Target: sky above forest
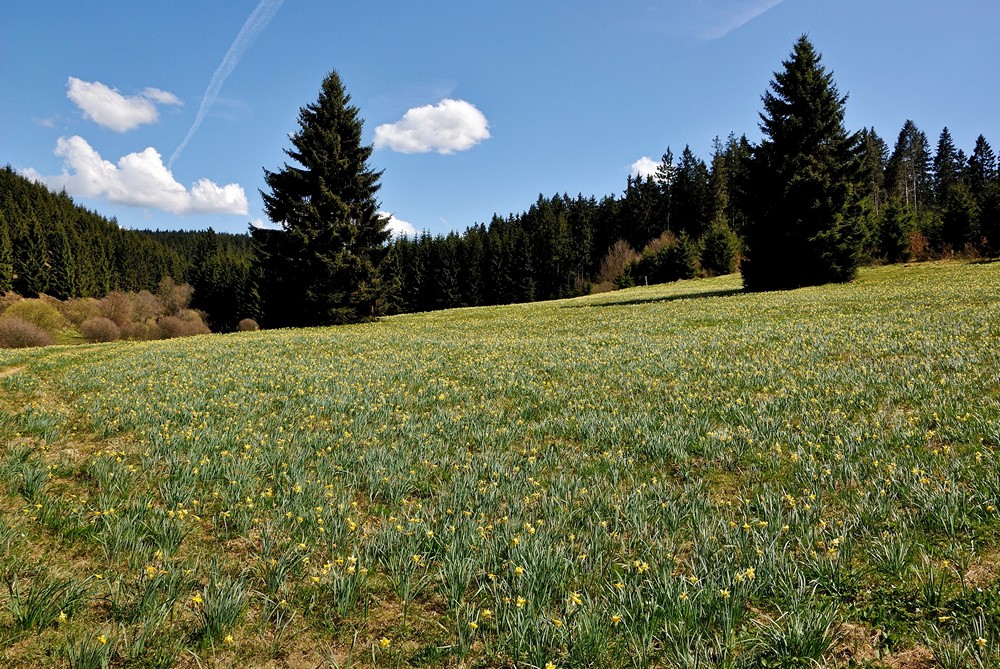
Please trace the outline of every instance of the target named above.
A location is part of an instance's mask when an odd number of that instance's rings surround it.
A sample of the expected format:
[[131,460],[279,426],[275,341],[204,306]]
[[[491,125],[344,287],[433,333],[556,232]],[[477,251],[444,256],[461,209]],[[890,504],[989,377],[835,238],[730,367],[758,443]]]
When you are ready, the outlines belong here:
[[575,0],[435,1],[227,0],[223,2],[48,1],[4,3],[0,39],[0,162],[73,196],[77,202],[128,227],[243,232],[267,221],[262,205],[263,171],[283,166],[301,107],[316,101],[323,78],[336,68],[365,122],[363,139],[374,146],[370,167],[383,171],[379,201],[395,230],[443,233],[527,209],[540,195],[620,195],[628,175],[652,169],[669,146],[677,156],[686,145],[707,162],[714,138],[734,132],[759,141],[760,99],[799,35],[808,34],[847,100],[846,124],[853,130],[873,126],[891,147],[906,118],[914,121],[934,146],[943,126],[968,154],[980,133],[1000,149],[997,28],[1000,24],[1000,4],[994,0]]

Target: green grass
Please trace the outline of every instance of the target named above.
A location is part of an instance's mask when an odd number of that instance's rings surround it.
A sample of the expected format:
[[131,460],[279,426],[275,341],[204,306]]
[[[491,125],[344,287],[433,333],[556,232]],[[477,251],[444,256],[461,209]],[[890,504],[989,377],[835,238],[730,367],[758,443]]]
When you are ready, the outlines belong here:
[[[292,666],[663,666],[881,666],[914,651],[986,668],[1000,661],[1000,329],[1000,264],[935,263],[863,270],[855,283],[746,296],[736,276],[646,287],[565,301],[399,316],[362,326],[207,336],[156,342],[1,352],[0,412],[0,573],[8,585],[0,616],[4,666],[242,666],[285,662]],[[78,593],[68,611],[30,610],[30,595],[55,586]]]

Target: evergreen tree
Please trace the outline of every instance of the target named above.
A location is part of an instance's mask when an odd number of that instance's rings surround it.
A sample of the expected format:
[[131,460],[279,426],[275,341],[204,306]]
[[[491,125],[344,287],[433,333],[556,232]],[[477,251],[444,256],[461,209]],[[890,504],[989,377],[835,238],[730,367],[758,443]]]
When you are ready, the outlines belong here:
[[958,179],[964,166],[964,161],[960,161],[959,156],[949,131],[946,126],[940,134],[936,152],[933,161],[933,192],[936,203],[940,206],[944,203],[949,190]]
[[892,153],[886,167],[886,181],[892,195],[901,200],[906,208],[915,213],[920,213],[930,205],[932,186],[930,166],[929,144],[925,133],[919,130],[912,120],[907,120],[898,136]]
[[983,135],[979,135],[972,154],[969,158],[966,171],[969,188],[977,206],[978,218],[976,226],[981,236],[984,246],[983,251],[991,255],[1000,252],[1000,185],[996,155]]
[[859,193],[863,212],[862,218],[864,223],[864,259],[872,259],[878,253],[880,220],[885,207],[887,196],[885,189],[885,171],[888,158],[888,147],[873,129],[863,128],[859,136],[859,155],[862,185]]
[[722,275],[731,273],[736,270],[739,253],[739,240],[722,216],[717,216],[713,223],[703,238],[703,247],[701,251],[700,263],[703,271],[709,275]]
[[820,63],[820,56],[804,34],[796,43],[792,53],[763,97],[764,111],[761,115],[764,140],[754,150],[750,168],[752,203],[748,213],[746,257],[741,268],[746,289],[765,290],[852,280],[859,262],[861,231],[852,193],[859,188],[860,175],[856,153],[857,135],[849,135],[844,127],[845,97],[839,94],[831,76]]
[[13,289],[14,265],[13,247],[8,228],[7,221],[2,209],[0,209],[0,295]]
[[693,238],[697,239],[703,234],[711,220],[713,202],[711,198],[709,173],[704,161],[696,157],[689,146],[685,146],[675,172],[670,190],[672,231],[676,233],[686,232]]
[[264,322],[268,327],[298,325],[322,325],[360,321],[375,318],[381,294],[379,267],[386,253],[389,236],[385,219],[378,215],[377,193],[381,173],[371,170],[367,163],[373,148],[361,144],[362,124],[357,107],[353,107],[336,70],[323,81],[318,101],[300,109],[299,130],[290,137],[292,148],[284,152],[296,163],[274,172],[265,170],[265,180],[271,192],[262,193],[266,214],[281,230],[251,229],[255,239]]
[[877,220],[878,224],[875,235],[873,257],[891,263],[900,262],[906,260],[909,246],[908,234],[912,228],[912,215],[899,200],[894,199],[887,206],[883,208]]

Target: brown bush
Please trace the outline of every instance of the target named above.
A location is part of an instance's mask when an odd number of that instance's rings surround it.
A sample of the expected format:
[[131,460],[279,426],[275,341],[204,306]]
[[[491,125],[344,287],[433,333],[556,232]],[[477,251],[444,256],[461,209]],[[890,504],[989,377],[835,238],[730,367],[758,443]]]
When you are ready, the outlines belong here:
[[89,319],[80,325],[80,331],[88,341],[95,342],[112,342],[121,339],[121,329],[111,320],[102,316],[98,316]]
[[[202,334],[209,334],[210,330],[200,318],[196,320],[179,316],[165,316],[159,319],[157,323],[165,338],[173,338],[190,336]],[[191,311],[185,309],[182,313]]]
[[149,320],[154,320],[158,317],[166,314],[162,300],[148,291],[144,290],[138,293],[130,295],[132,320],[140,323]]
[[149,341],[162,339],[166,337],[156,321],[146,321],[142,323],[130,323],[121,329],[122,337],[130,340],[141,341]]
[[634,251],[628,243],[622,240],[617,240],[609,249],[601,263],[597,278],[599,284],[614,284],[615,280],[624,272],[629,263],[639,258],[638,254]]
[[4,317],[15,317],[33,324],[51,334],[67,327],[68,323],[58,309],[47,300],[37,299],[23,299],[9,306],[4,312]]
[[925,235],[917,231],[911,231],[907,236],[907,243],[909,256],[911,261],[925,261],[932,258],[931,248],[929,240]]
[[660,236],[650,241],[643,250],[642,255],[651,254],[655,254],[662,250],[663,248],[676,245],[677,241],[677,236],[672,232],[668,230],[663,232]]
[[173,315],[185,309],[189,306],[193,293],[193,288],[188,284],[177,284],[170,276],[162,278],[157,290],[157,295],[163,304],[164,309],[163,313],[167,315]]
[[254,319],[250,318],[245,318],[240,320],[237,326],[237,330],[241,332],[252,331],[258,331],[260,328],[258,323]]
[[128,295],[119,291],[113,291],[100,301],[100,309],[101,315],[113,321],[118,326],[122,328],[126,327],[132,320],[132,301]]
[[79,326],[84,322],[90,319],[101,315],[100,306],[100,301],[96,299],[87,297],[89,298],[70,298],[60,306],[60,310],[64,317],[75,326]]
[[23,348],[50,345],[54,343],[53,335],[41,327],[20,317],[4,316],[0,321],[0,348]]

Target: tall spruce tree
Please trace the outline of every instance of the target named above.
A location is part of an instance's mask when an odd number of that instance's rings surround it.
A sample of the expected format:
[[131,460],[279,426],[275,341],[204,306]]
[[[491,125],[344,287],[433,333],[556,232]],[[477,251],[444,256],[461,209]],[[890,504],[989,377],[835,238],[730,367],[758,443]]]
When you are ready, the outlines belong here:
[[927,209],[930,203],[932,191],[931,163],[929,145],[926,134],[918,128],[912,120],[907,120],[901,129],[886,167],[886,182],[892,196],[901,200],[906,208],[913,213],[920,213]]
[[770,89],[763,95],[764,111],[760,114],[764,139],[754,150],[750,170],[752,201],[748,214],[746,258],[741,266],[745,287],[750,290],[768,290],[846,281],[854,277],[861,253],[861,227],[855,201],[860,179],[856,134],[848,134],[844,125],[846,95],[841,97],[831,75],[820,63],[820,56],[805,35],[800,37],[782,71],[775,73]]
[[373,148],[361,144],[363,122],[335,70],[324,79],[318,100],[300,109],[298,131],[290,137],[292,148],[284,151],[295,163],[274,172],[265,169],[265,180],[271,192],[262,193],[266,214],[281,230],[251,229],[255,243],[263,324],[268,327],[340,324],[368,320],[378,315],[381,296],[379,267],[388,249],[387,221],[378,214],[377,194],[381,172],[373,171],[367,164]]

